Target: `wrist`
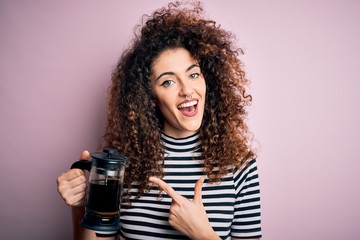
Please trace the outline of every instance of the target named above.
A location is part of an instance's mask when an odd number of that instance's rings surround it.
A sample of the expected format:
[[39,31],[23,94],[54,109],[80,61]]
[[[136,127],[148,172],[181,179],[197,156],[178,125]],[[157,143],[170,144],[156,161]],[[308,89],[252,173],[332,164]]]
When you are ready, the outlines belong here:
[[79,223],[84,216],[85,212],[85,207],[83,206],[72,206],[71,209],[73,221],[76,223]]

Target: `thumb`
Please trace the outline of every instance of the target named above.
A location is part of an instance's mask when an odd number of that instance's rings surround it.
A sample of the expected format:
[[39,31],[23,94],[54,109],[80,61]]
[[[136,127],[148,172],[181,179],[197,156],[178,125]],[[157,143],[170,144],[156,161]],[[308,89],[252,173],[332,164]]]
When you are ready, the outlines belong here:
[[202,176],[196,183],[194,189],[194,197],[193,202],[196,204],[200,204],[200,205],[204,204],[202,202],[202,188],[204,180],[204,179]]
[[90,155],[89,151],[85,150],[84,150],[81,155],[80,158],[80,160],[89,160],[90,159]]

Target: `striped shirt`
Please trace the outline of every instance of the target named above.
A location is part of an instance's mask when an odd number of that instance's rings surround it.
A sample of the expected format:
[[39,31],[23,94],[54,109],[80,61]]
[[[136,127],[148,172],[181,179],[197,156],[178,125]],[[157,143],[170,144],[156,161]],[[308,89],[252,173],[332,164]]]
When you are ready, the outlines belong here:
[[[210,223],[217,234],[223,239],[229,240],[232,238],[261,238],[260,193],[257,168],[255,160],[251,160],[248,165],[239,170],[228,174],[223,177],[221,183],[207,184],[207,176],[203,174],[201,144],[198,133],[185,138],[173,138],[164,134],[162,136],[162,143],[165,150],[164,165],[164,171],[165,175],[163,180],[173,187],[175,191],[187,198],[192,199],[194,195],[194,186],[197,180],[201,177],[205,178],[202,190],[202,200]],[[170,226],[168,222],[169,211],[172,200],[168,195],[164,194],[162,198],[158,197],[159,193],[158,190],[151,190],[138,199],[131,198],[132,207],[121,206],[121,221],[120,239],[142,239],[189,239]],[[136,195],[136,184],[130,191],[132,195]]]

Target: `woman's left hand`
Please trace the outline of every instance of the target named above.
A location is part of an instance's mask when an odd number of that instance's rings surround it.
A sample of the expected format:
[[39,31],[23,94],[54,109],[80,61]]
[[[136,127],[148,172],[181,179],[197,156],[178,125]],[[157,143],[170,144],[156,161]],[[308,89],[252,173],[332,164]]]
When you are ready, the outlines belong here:
[[169,224],[176,229],[192,239],[208,239],[206,240],[215,239],[220,239],[216,234],[212,228],[209,222],[202,200],[202,186],[205,178],[201,178],[196,182],[194,190],[194,196],[193,200],[189,200],[178,193],[168,184],[162,180],[158,178],[154,177],[150,177],[149,181],[156,184],[162,188],[172,199],[172,204],[170,208],[169,217]]

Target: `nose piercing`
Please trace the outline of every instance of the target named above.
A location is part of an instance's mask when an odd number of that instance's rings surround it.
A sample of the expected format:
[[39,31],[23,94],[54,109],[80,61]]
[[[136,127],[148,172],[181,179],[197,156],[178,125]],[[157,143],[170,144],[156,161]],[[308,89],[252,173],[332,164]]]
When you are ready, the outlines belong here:
[[187,100],[191,100],[192,99],[192,95],[187,95],[186,98]]

